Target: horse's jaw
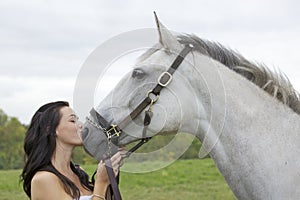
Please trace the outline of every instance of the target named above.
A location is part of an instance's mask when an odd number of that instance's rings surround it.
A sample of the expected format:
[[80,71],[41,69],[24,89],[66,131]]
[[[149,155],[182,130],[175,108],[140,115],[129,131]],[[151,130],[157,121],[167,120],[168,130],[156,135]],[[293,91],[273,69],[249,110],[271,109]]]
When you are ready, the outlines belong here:
[[[152,128],[145,128],[147,129],[146,134],[143,138],[142,135],[142,129],[139,129],[139,132],[127,131],[122,132],[122,133],[120,136],[118,143],[119,146],[122,146],[127,145],[134,142],[142,140],[144,138],[152,138],[157,136],[158,135],[166,136],[167,135],[174,135],[179,131],[175,130],[171,131],[158,132],[158,133],[152,130],[150,129]],[[128,128],[124,129],[127,130],[127,129]],[[134,134],[134,135],[132,134],[133,132]]]
[[120,146],[125,146],[129,144],[140,140],[142,138],[135,137],[131,135],[123,133],[122,133],[119,139],[118,144]]

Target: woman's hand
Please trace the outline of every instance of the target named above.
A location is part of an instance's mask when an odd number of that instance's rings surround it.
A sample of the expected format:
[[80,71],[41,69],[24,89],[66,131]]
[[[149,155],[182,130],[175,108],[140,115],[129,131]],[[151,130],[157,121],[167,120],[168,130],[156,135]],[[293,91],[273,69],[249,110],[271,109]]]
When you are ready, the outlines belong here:
[[[119,172],[119,169],[123,163],[122,160],[125,156],[126,152],[123,148],[120,148],[118,152],[114,155],[111,158],[111,163],[115,176],[117,176]],[[101,182],[102,184],[109,185],[109,180],[105,166],[104,162],[102,161],[100,161],[97,168],[96,181],[97,182]]]

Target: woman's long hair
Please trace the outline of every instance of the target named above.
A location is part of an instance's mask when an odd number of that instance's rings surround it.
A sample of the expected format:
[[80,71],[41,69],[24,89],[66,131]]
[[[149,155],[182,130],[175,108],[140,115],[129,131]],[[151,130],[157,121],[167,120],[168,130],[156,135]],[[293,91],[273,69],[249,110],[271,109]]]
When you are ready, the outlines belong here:
[[[69,103],[64,101],[58,101],[56,102],[48,103],[39,108],[32,118],[31,122],[25,136],[24,144],[25,156],[25,165],[23,171],[21,175],[21,179],[23,182],[23,188],[27,195],[31,198],[31,181],[36,172],[41,171],[47,171],[55,174],[62,182],[64,186],[64,190],[73,198],[79,199],[80,195],[80,191],[73,182],[59,172],[51,163],[51,159],[56,147],[56,129],[59,124],[60,120],[62,116],[59,110],[63,107],[69,106]],[[71,162],[70,164],[71,168],[74,172],[79,178],[83,187],[92,191],[94,186],[89,182],[89,177],[80,167],[76,165]]]

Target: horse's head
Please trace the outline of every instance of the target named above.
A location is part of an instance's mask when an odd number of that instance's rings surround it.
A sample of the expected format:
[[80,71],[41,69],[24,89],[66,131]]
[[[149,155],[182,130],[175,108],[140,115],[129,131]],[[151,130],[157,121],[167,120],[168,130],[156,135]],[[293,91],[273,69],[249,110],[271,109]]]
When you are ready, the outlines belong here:
[[[190,81],[195,75],[192,60],[193,62],[192,46],[181,44],[176,37],[161,24],[156,17],[157,28],[159,35],[159,43],[155,45],[142,55],[138,60],[132,71],[128,73],[99,105],[91,115],[86,123],[82,135],[85,147],[94,157],[100,160],[108,148],[107,137],[112,137],[114,143],[113,147],[125,145],[143,138],[148,138],[158,134],[171,134],[180,131],[187,131],[198,128],[196,123],[199,113],[199,106],[195,100],[195,93]],[[107,129],[112,130],[106,133]],[[115,129],[112,124],[117,126]],[[104,131],[105,133],[98,133]]]

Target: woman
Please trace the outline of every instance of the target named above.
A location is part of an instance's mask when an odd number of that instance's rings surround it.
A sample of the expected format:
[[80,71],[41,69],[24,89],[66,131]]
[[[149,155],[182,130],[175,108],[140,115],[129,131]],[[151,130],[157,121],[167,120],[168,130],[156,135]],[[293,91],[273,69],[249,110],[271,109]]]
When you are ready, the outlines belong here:
[[[67,200],[78,199],[83,200],[98,199],[104,199],[109,182],[106,170],[104,165],[101,161],[97,166],[96,180],[94,184],[91,183],[87,174],[78,166],[71,161],[72,152],[74,147],[83,145],[80,134],[83,125],[79,121],[67,102],[61,101],[49,103],[39,108],[32,118],[30,125],[26,133],[24,144],[24,149],[26,154],[25,165],[21,175],[23,182],[23,188],[27,195],[33,200]],[[111,158],[112,165],[116,176],[117,176],[120,162],[125,151],[120,151]]]

